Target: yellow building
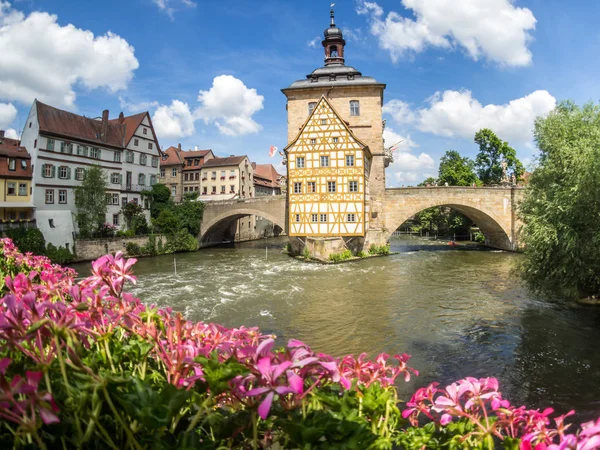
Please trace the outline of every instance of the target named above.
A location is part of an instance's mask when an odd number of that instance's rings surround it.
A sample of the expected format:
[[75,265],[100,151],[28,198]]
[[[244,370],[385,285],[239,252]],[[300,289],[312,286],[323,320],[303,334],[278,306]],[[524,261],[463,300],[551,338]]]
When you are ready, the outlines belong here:
[[368,228],[369,214],[369,176],[372,157],[368,147],[356,137],[323,95],[297,136],[285,149],[288,162],[289,236],[316,236],[321,237],[344,236],[364,236]]
[[21,146],[19,141],[4,137],[4,131],[0,130],[0,220],[5,221],[27,221],[33,219],[33,205],[31,199],[31,184],[32,176],[31,157],[25,148]]
[[[289,228],[291,236],[300,237],[289,241],[294,251],[303,251],[302,246],[323,257],[348,248],[355,252],[366,249],[372,244],[385,244],[385,231],[383,227],[383,208],[385,192],[385,169],[391,160],[391,155],[384,150],[382,110],[385,85],[346,64],[345,43],[341,29],[335,25],[334,13],[331,9],[331,24],[324,32],[324,65],[282,90],[287,99],[288,139],[286,154],[289,163],[288,170]],[[346,165],[346,157],[354,156],[354,166]],[[324,167],[321,163],[322,157],[329,157],[329,166]],[[299,167],[295,157],[300,157],[304,167]]]

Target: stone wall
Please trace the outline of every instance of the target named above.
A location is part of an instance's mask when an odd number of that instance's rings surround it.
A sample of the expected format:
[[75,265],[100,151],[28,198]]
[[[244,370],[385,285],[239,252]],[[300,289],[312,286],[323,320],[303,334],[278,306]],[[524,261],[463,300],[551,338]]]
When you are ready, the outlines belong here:
[[[115,253],[119,250],[126,254],[126,244],[130,242],[134,243],[142,247],[146,245],[148,241],[148,236],[136,236],[138,237],[120,238],[113,238],[86,240],[75,240],[76,250],[76,254],[75,261],[89,261],[94,260],[108,253]],[[163,244],[167,244],[162,236],[156,236],[157,244],[159,240],[163,240]]]

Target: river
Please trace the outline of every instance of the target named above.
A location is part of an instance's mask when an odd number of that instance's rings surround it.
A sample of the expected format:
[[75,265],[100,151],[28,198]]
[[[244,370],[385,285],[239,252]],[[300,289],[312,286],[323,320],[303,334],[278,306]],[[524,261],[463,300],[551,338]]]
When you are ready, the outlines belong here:
[[[229,326],[259,326],[263,332],[276,334],[282,343],[293,337],[306,342],[315,350],[337,356],[367,352],[371,357],[383,351],[392,354],[405,352],[413,355],[410,364],[421,372],[420,376],[398,386],[402,398],[406,399],[417,388],[436,380],[445,384],[466,376],[498,378],[504,395],[514,403],[539,408],[551,406],[561,413],[573,408],[577,410],[576,421],[600,417],[600,310],[568,305],[532,296],[511,272],[521,255],[464,245],[457,248],[419,238],[392,241],[392,256],[333,265],[304,263],[291,258],[281,252],[286,238],[268,239],[266,252],[264,240],[224,247],[203,249],[199,252],[140,259],[134,268],[139,283],[130,290],[147,303],[173,307],[191,320],[216,322]],[[81,275],[89,274],[89,263],[73,265]]]

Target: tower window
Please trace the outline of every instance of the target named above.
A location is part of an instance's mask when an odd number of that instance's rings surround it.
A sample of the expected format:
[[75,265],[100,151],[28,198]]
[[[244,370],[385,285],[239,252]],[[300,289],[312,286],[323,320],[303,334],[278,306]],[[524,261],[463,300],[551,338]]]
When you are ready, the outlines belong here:
[[350,101],[350,115],[353,116],[359,116],[360,114],[360,106],[359,101],[355,100],[351,100],[353,101]]
[[337,57],[338,57],[338,53],[337,46],[331,46],[330,49],[330,57],[334,58]]
[[308,103],[308,115],[310,116],[313,112],[315,108],[317,103],[315,102],[312,102]]

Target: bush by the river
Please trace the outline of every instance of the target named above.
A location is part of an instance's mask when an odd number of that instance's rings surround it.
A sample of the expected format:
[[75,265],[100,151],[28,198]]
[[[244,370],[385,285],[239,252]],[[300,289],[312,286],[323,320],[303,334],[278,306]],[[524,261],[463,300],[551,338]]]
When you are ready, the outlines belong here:
[[408,366],[410,355],[380,355],[370,361],[365,354],[336,358],[312,351],[307,344],[293,339],[277,350],[273,336],[263,334],[256,328],[232,328],[185,320],[180,313],[144,304],[125,290],[126,283],[137,281],[131,271],[136,259],[125,260],[121,254],[103,256],[92,264],[92,275],[76,283],[74,270],[54,265],[45,257],[21,254],[8,238],[0,241],[0,448],[29,449],[256,449],[279,448],[314,449],[460,449],[591,449],[600,446],[600,420],[583,424],[577,431],[565,424],[565,416],[553,417],[551,408],[542,411],[513,406],[502,396],[495,378],[466,378],[443,388],[437,382],[419,390],[405,403],[401,403],[394,385],[398,377],[407,381],[418,372]]
[[390,244],[385,244],[380,246],[373,244],[369,247],[369,254],[372,255],[378,255],[382,256],[389,255],[390,253]]
[[539,164],[531,175],[525,198],[520,208],[520,215],[524,223],[522,239],[525,249],[525,256],[521,275],[533,289],[569,297],[600,295],[600,185],[599,181],[600,165],[600,105],[589,103],[581,107],[569,102],[562,102],[548,116],[538,118],[535,123],[534,137],[540,151]]
[[36,228],[30,228],[21,227],[12,229],[5,231],[6,236],[12,240],[17,247],[25,253],[30,252],[39,255],[45,255],[53,262],[59,264],[65,264],[73,261],[74,257],[73,253],[68,249],[62,246],[57,247],[50,243],[46,245],[45,239],[41,231]]

